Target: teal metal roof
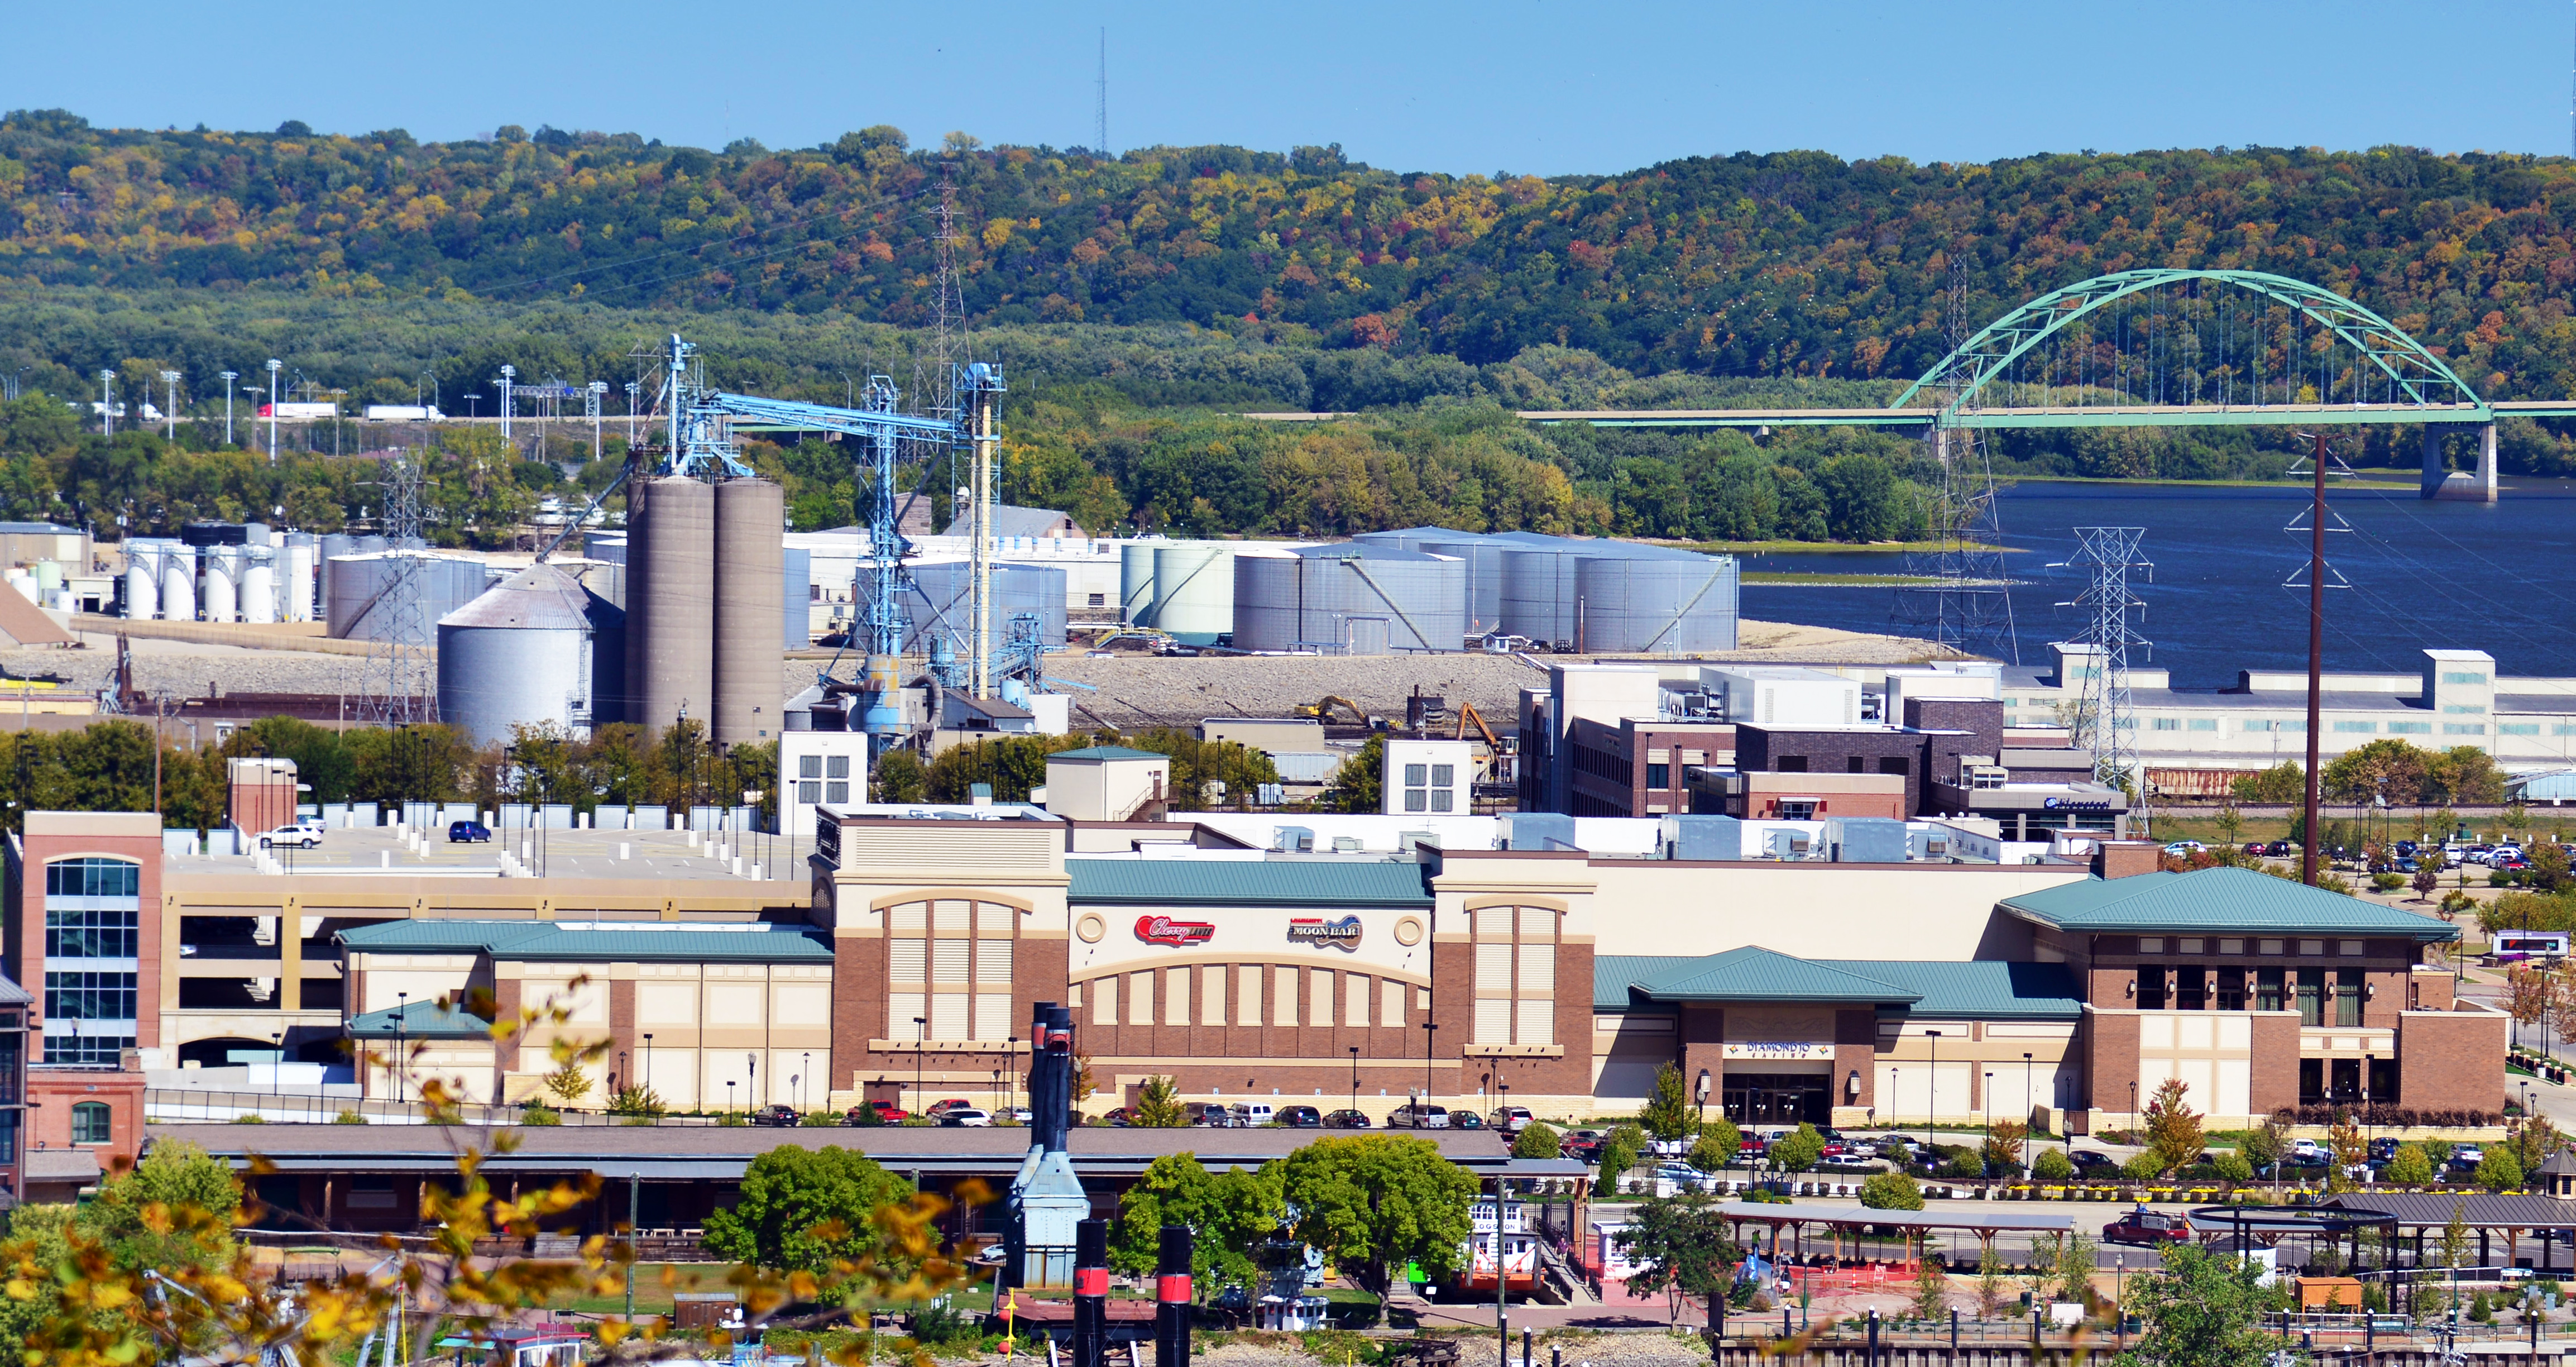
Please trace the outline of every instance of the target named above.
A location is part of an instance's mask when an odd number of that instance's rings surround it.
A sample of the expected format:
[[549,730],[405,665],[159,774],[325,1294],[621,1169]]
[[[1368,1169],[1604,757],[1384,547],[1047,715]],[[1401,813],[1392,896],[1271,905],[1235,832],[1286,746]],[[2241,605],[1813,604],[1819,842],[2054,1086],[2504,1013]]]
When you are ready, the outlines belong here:
[[1694,959],[1634,984],[1635,991],[1652,1000],[1670,1002],[1766,1002],[1911,1004],[1919,994],[1848,968],[1791,956],[1757,946],[1748,946]]
[[1801,959],[1754,946],[1709,956],[1595,956],[1593,1004],[1596,1011],[1651,1011],[1681,1001],[1866,1003],[1913,1018],[1940,1020],[2075,1020],[2081,1016],[2078,981],[2064,965],[1997,961],[1956,962]]
[[1819,962],[1914,992],[1919,998],[1902,1013],[1909,1018],[1943,1020],[2032,1020],[2075,1021],[2082,1016],[2081,986],[2065,964],[1998,961],[1947,962],[1839,960]]
[[2460,930],[2431,918],[2246,869],[2219,867],[2184,873],[2153,873],[2112,880],[2086,880],[2005,898],[2001,906],[2041,925],[2083,933],[2182,931],[2396,936],[2429,943],[2457,940]]
[[417,1002],[356,1016],[346,1022],[345,1031],[351,1037],[425,1039],[490,1039],[490,1022],[462,1010],[433,1000]]
[[1377,860],[1342,862],[1311,859],[1249,860],[1067,859],[1070,903],[1157,906],[1277,906],[1337,908],[1429,908],[1433,904],[1420,863]]
[[1088,760],[1170,759],[1167,754],[1115,745],[1097,745],[1049,754],[1048,759]]
[[772,926],[738,930],[729,926],[649,923],[633,928],[601,928],[546,921],[456,920],[417,919],[388,921],[342,931],[339,938],[347,948],[383,953],[484,953],[503,960],[686,962],[831,963],[831,945],[797,928]]

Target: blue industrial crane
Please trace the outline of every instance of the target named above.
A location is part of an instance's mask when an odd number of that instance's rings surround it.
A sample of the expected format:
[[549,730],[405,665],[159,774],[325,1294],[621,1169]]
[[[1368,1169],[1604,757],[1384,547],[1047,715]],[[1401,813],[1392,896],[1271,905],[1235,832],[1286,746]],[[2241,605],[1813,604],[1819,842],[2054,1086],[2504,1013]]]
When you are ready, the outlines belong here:
[[689,363],[695,347],[675,333],[669,339],[662,403],[668,416],[669,438],[664,474],[683,476],[718,471],[738,477],[756,473],[740,459],[735,432],[829,432],[864,442],[873,488],[869,521],[871,580],[866,610],[867,680],[859,690],[872,695],[860,726],[872,734],[891,737],[904,729],[894,699],[899,661],[910,626],[902,605],[904,540],[897,528],[896,473],[900,438],[974,451],[976,475],[970,529],[975,574],[966,649],[934,650],[933,666],[944,684],[987,694],[991,659],[990,524],[992,418],[999,395],[1005,391],[1001,366],[981,362],[958,369],[955,380],[960,413],[944,417],[899,412],[900,394],[889,377],[870,375],[862,407],[855,409],[730,393],[707,388]]

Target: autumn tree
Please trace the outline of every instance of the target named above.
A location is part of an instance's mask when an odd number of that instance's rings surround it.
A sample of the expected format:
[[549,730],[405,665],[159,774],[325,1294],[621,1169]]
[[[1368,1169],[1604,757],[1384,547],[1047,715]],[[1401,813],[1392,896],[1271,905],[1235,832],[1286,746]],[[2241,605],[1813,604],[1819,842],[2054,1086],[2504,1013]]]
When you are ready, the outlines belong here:
[[2152,1157],[2160,1173],[2171,1173],[2197,1160],[2206,1142],[2202,1118],[2186,1104],[2187,1085],[2177,1078],[2169,1077],[2159,1084],[2149,1103],[2144,1117],[2147,1136],[2145,1152]]

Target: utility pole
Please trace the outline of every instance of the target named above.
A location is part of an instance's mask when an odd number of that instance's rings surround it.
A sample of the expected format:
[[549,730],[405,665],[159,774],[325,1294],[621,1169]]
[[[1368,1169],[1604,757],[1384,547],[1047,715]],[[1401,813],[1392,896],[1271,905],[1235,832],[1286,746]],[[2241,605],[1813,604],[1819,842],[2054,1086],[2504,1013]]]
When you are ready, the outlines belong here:
[[636,444],[637,439],[636,420],[636,407],[641,383],[630,381],[624,385],[627,401],[628,436],[630,449]]
[[585,388],[587,416],[593,425],[593,447],[592,460],[597,461],[602,455],[602,423],[604,399],[609,387],[604,381],[592,381]]
[[163,370],[158,373],[165,384],[165,440],[175,440],[175,422],[176,416],[175,385],[181,373],[174,370]]
[[2324,620],[2326,505],[2326,444],[2322,431],[2313,436],[2312,466],[2313,488],[2310,522],[2311,546],[2309,569],[2309,638],[2305,791],[2304,796],[2305,831],[2301,844],[2301,877],[2303,883],[2314,887],[2318,880],[2318,862],[2321,777],[2319,770],[2323,634]]
[[225,412],[225,445],[230,446],[234,441],[233,411],[234,385],[239,373],[231,370],[219,372],[226,383]]
[[498,383],[500,394],[500,429],[506,443],[511,437],[513,411],[512,394],[516,371],[514,365],[506,364],[500,368],[501,378]]
[[102,383],[102,396],[101,411],[104,436],[113,437],[113,396],[112,385],[115,373],[112,369],[103,369],[99,372]]
[[279,374],[282,368],[282,362],[274,357],[265,362],[269,380],[269,399],[268,408],[269,428],[268,459],[272,464],[276,462],[278,451],[278,420],[277,411]]

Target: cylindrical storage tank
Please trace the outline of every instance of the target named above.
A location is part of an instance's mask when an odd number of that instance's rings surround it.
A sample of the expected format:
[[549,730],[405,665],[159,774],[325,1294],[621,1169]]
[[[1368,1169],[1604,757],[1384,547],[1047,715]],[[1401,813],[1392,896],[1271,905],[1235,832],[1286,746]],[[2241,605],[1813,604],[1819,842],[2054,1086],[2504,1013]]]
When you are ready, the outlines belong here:
[[811,621],[812,587],[811,550],[804,548],[787,548],[783,550],[782,613],[782,648],[789,650],[804,650],[812,645]]
[[164,542],[159,557],[161,576],[161,617],[173,621],[193,621],[197,619],[196,598],[196,548],[175,542]]
[[1581,557],[1563,547],[1543,546],[1516,548],[1506,546],[1503,555],[1503,584],[1500,601],[1501,630],[1523,636],[1540,645],[1572,647],[1575,635],[1572,602],[1576,567]]
[[734,478],[714,485],[714,615],[712,626],[714,701],[712,739],[720,744],[754,744],[774,737],[779,731],[782,661],[779,624],[782,619],[784,506],[782,487],[772,481]]
[[1152,572],[1154,625],[1189,645],[1209,645],[1234,630],[1232,549],[1213,546],[1181,546],[1155,548]]
[[33,567],[35,583],[39,593],[49,600],[62,590],[64,576],[60,563],[50,559],[36,561]]
[[355,538],[345,533],[329,533],[318,538],[315,556],[315,611],[317,619],[328,622],[329,606],[332,600],[330,580],[332,561],[357,554]]
[[159,572],[162,547],[161,542],[142,539],[128,539],[123,547],[126,558],[124,615],[131,620],[152,620],[159,615]]
[[[971,658],[971,564],[959,558],[908,562],[905,568],[905,590],[899,597],[910,627],[904,648],[907,653],[928,653],[933,642],[945,637],[960,660]],[[993,568],[994,617],[992,647],[997,656],[1009,640],[1013,618],[1026,613],[1037,617],[1039,640],[1048,649],[1062,649],[1066,639],[1066,612],[1063,599],[1064,571],[1054,567],[997,564]]]
[[1459,651],[1465,647],[1465,562],[1406,551],[1356,553],[1336,547],[1337,554],[1300,555],[1304,567],[1300,617],[1302,639],[1349,653],[1380,653],[1377,643],[1392,652]]
[[271,624],[278,621],[279,589],[276,559],[279,547],[267,544],[254,544],[244,548],[247,554],[243,563],[238,602],[241,621],[254,624]]
[[310,533],[295,532],[287,534],[284,559],[280,566],[281,591],[284,608],[284,620],[299,623],[314,620],[317,539]]
[[202,557],[203,570],[200,599],[202,619],[210,623],[232,623],[238,620],[238,588],[242,568],[241,547],[234,545],[216,545],[205,547]]
[[[426,552],[413,551],[347,557],[331,562],[331,600],[327,607],[328,635],[340,639],[387,640],[408,629],[417,632],[416,644],[431,645],[437,620],[479,597],[491,582],[490,572],[479,562],[447,558]],[[406,595],[419,607],[415,627],[407,620],[401,604]],[[404,581],[408,586],[398,591],[397,581]]]
[[1503,544],[1481,537],[1445,541],[1427,538],[1408,548],[1464,561],[1467,629],[1470,634],[1481,635],[1501,629],[1504,558],[1508,548]]
[[387,538],[381,535],[370,534],[354,537],[353,553],[363,555],[382,554],[391,548]]
[[1011,639],[1015,619],[1025,615],[1036,617],[1038,641],[1045,650],[1062,650],[1067,641],[1066,571],[1060,567],[1001,563],[994,567],[994,592],[993,647],[997,654]]
[[1120,606],[1122,620],[1134,626],[1153,626],[1153,607],[1156,597],[1154,581],[1157,547],[1151,544],[1130,542],[1120,547]]
[[1695,556],[1687,559],[1657,557],[1586,557],[1577,568],[1577,600],[1581,611],[1582,649],[1593,652],[1692,654],[1736,649],[1739,602],[1737,563],[1732,557]]
[[1303,643],[1299,633],[1299,598],[1304,559],[1290,554],[1245,552],[1234,555],[1233,647],[1248,651],[1281,652],[1293,650]]
[[605,639],[621,615],[562,571],[542,563],[513,574],[470,603],[442,617],[437,623],[439,716],[461,728],[476,746],[512,740],[512,726],[551,726],[577,732],[596,723]]
[[[669,728],[684,714],[706,724],[714,712],[714,635],[709,594],[714,585],[716,490],[707,484],[684,476],[639,480],[630,484],[626,653],[627,719],[656,732]],[[773,670],[772,693],[780,686]]]

